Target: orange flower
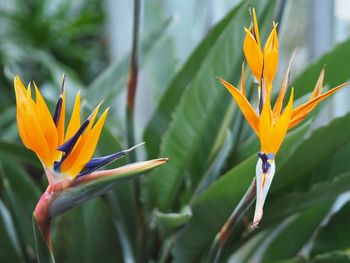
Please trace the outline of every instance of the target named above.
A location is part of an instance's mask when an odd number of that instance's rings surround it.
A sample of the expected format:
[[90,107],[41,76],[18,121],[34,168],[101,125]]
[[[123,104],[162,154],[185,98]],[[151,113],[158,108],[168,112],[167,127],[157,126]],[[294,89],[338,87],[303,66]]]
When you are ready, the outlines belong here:
[[107,156],[98,158],[92,158],[96,147],[106,118],[108,113],[108,108],[104,111],[99,119],[95,122],[100,106],[99,104],[88,118],[82,123],[80,113],[80,92],[76,95],[73,111],[65,133],[65,92],[62,84],[62,92],[58,101],[54,115],[52,116],[40,92],[34,82],[35,95],[36,99],[32,99],[31,87],[25,88],[20,78],[16,75],[14,83],[17,105],[17,122],[19,134],[25,146],[36,153],[42,164],[45,169],[48,179],[50,185],[66,179],[72,179],[92,172],[104,165],[113,161],[123,156],[133,148]]
[[277,24],[273,22],[273,28],[267,40],[263,49],[261,47],[259,30],[256,16],[254,8],[252,9],[253,25],[248,28],[250,29],[245,28],[246,35],[243,48],[246,59],[249,66],[252,72],[260,84],[263,78],[269,90],[277,70],[278,60],[278,49]]

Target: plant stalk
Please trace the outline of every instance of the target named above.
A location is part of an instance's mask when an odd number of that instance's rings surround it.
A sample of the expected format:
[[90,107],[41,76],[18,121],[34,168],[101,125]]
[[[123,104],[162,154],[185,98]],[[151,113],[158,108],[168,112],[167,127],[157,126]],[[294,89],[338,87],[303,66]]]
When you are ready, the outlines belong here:
[[[141,0],[134,0],[133,21],[132,47],[130,59],[129,72],[127,86],[126,116],[127,143],[129,148],[135,145],[135,125],[134,121],[135,107],[135,103],[137,88],[138,81],[139,53],[140,31],[141,11]],[[142,258],[143,250],[143,242],[144,220],[142,212],[142,205],[140,201],[140,179],[135,179],[133,186],[135,210],[137,217],[137,233],[138,233],[136,241],[136,257],[138,262],[141,262]],[[129,156],[129,162],[136,162],[136,156],[135,152],[131,152]]]
[[220,230],[216,235],[209,252],[207,262],[211,263],[215,263],[219,261],[223,247],[230,236],[236,224],[242,217],[250,206],[254,200],[256,196],[256,181],[255,176],[252,182],[244,195],[232,213],[229,218]]
[[[139,49],[140,27],[141,1],[141,0],[135,0],[134,3],[133,28],[132,43],[132,48],[130,60],[128,81],[127,86],[127,100],[126,119],[127,135],[127,139],[128,147],[132,147],[135,143],[134,117],[135,104],[135,100],[137,88],[138,80],[138,57]],[[130,158],[132,162],[136,161],[135,153],[130,153]]]

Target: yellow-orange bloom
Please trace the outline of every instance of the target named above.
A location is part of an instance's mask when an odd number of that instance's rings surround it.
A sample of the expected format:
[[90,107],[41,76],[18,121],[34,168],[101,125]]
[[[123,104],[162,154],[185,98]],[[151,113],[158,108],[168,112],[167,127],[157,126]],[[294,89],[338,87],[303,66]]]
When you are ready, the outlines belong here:
[[269,90],[277,70],[278,60],[278,49],[277,24],[273,22],[273,28],[267,40],[263,49],[261,47],[259,30],[256,16],[254,8],[252,9],[253,25],[248,28],[250,29],[245,28],[246,34],[243,47],[245,56],[249,67],[260,84],[263,78],[264,79],[267,87]]
[[34,82],[35,96],[35,101],[32,97],[30,84],[26,89],[18,76],[16,76],[14,82],[17,106],[17,122],[19,134],[25,146],[29,149],[35,152],[45,169],[51,171],[46,174],[54,174],[54,178],[48,178],[50,182],[65,179],[74,178],[80,174],[84,168],[91,168],[91,163],[89,167],[85,167],[91,159],[96,147],[106,118],[108,113],[108,109],[104,111],[100,118],[95,122],[99,107],[97,107],[86,121],[81,124],[80,109],[80,92],[76,97],[74,107],[66,132],[64,132],[65,122],[65,92],[63,89],[57,104],[56,110],[54,116],[52,116],[38,88]]

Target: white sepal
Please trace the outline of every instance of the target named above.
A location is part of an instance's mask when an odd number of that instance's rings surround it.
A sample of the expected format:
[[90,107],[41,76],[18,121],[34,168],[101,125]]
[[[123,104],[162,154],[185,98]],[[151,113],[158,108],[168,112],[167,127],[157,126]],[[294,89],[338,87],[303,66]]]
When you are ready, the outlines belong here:
[[[252,227],[257,227],[262,217],[263,213],[263,207],[270,187],[275,173],[275,164],[274,160],[270,161],[271,166],[266,174],[263,173],[262,166],[262,161],[259,157],[256,167],[256,200],[256,204],[254,218]],[[265,183],[264,180],[264,176],[265,178]]]

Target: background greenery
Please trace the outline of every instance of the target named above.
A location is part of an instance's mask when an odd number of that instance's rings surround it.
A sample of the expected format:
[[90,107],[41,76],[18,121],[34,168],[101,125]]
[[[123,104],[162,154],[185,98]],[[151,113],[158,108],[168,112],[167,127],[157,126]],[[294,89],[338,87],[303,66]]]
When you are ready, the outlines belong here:
[[[212,240],[241,198],[252,180],[257,159],[258,143],[229,94],[213,77],[219,76],[233,83],[239,83],[242,59],[243,27],[249,25],[248,3],[235,1],[223,19],[210,28],[191,54],[177,50],[179,40],[171,31],[177,16],[167,16],[163,5],[155,1],[144,1],[139,92],[145,96],[138,96],[137,141],[146,141],[146,148],[138,151],[138,160],[170,156],[171,161],[142,178],[140,195],[134,192],[133,182],[121,184],[107,194],[70,211],[55,219],[53,227],[53,243],[56,262],[100,262],[103,254],[103,262],[205,262]],[[53,106],[58,95],[62,73],[67,73],[67,92],[70,96],[69,108],[78,89],[82,89],[85,109],[89,109],[103,99],[112,109],[101,137],[97,154],[108,154],[126,147],[124,108],[126,83],[128,74],[128,55],[114,60],[107,53],[108,41],[105,28],[104,2],[99,0],[81,1],[56,0],[54,6],[43,0],[15,0],[0,11],[0,78],[1,82],[0,113],[0,262],[36,262],[31,216],[36,203],[47,184],[40,164],[35,155],[25,148],[18,139],[15,117],[15,104],[12,84],[14,75],[18,74],[27,82],[34,79]],[[324,121],[325,111],[319,110],[288,134],[276,160],[277,170],[267,201],[263,221],[257,231],[247,233],[247,222],[251,222],[253,209],[241,220],[224,248],[220,262],[350,262],[349,249],[350,245],[349,224],[350,208],[348,196],[338,196],[350,190],[350,114]],[[310,63],[296,64],[292,82],[296,90],[297,105],[311,91],[321,68],[326,64],[325,84],[332,87],[349,79],[350,40],[346,39]],[[271,28],[273,18],[279,22],[281,47],[287,43],[288,35],[283,30],[300,27],[287,14],[297,12],[296,6],[283,1],[249,1],[257,9],[263,40]],[[290,55],[294,46],[281,49],[281,69]],[[253,100],[258,96],[251,77],[249,76],[249,94]],[[114,163],[113,167],[127,162],[123,160]],[[280,83],[274,83],[277,91]],[[317,119],[323,119],[321,127]]]

